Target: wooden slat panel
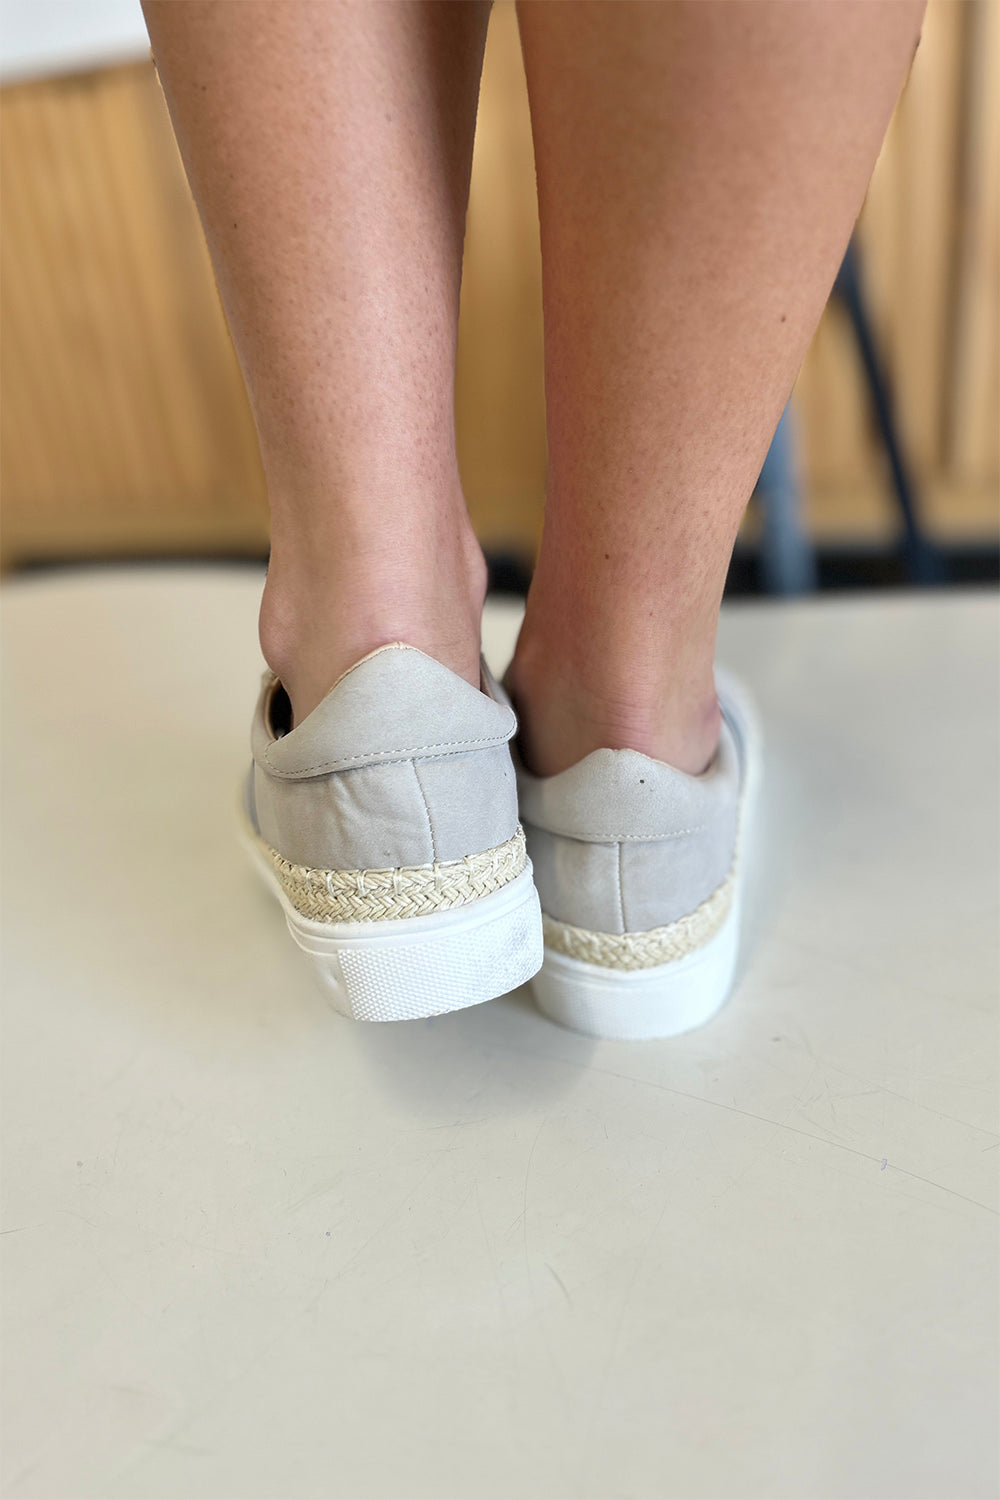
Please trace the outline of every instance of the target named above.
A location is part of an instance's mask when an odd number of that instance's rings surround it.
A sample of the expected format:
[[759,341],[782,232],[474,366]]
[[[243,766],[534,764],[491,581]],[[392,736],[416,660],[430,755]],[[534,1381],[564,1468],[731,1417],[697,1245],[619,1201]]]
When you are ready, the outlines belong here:
[[7,559],[74,551],[92,536],[94,548],[145,551],[187,547],[259,552],[266,544],[264,492],[253,426],[195,213],[150,64],[6,89],[2,97],[3,209],[2,255],[4,555]]
[[996,0],[977,0],[969,9],[969,42],[965,82],[967,98],[965,160],[958,220],[959,245],[954,349],[949,368],[952,395],[948,430],[950,467],[956,478],[971,484],[984,472],[995,474],[1000,470],[1000,361],[997,356],[997,331],[1000,326],[1000,3]]
[[[1000,173],[987,157],[1000,135],[995,117],[1000,47],[986,44],[984,15],[995,28],[999,8],[995,0],[930,0],[920,46],[873,175],[857,230],[868,298],[907,456],[923,493],[927,522],[937,535],[947,536],[949,507],[955,512],[954,533],[965,538],[977,529],[981,537],[996,536],[998,464],[996,448],[997,288],[1000,272],[990,238]],[[835,532],[839,513],[844,534],[871,537],[890,533],[897,523],[890,508],[885,468],[852,338],[834,303],[821,323],[797,383],[795,400],[802,419],[808,510],[815,526],[826,535]],[[963,177],[974,185],[977,251],[963,257],[963,219],[956,192]],[[962,61],[976,27],[982,40],[973,47],[982,74],[993,81],[976,92],[963,87]],[[955,407],[977,435],[966,439],[966,451],[976,459],[959,468]],[[968,369],[963,390],[955,365]],[[979,156],[969,150],[970,140],[979,142]],[[956,299],[965,317],[955,318]]]
[[533,155],[527,95],[513,0],[504,0],[493,9],[484,66],[467,225],[456,386],[456,413],[459,458],[465,490],[477,532],[486,546],[533,552],[540,536],[546,472],[541,266]]
[[[896,151],[892,181],[876,185],[896,198],[897,212],[893,264],[887,268],[881,301],[893,311],[890,338],[892,374],[903,440],[915,469],[928,476],[938,473],[943,457],[945,395],[948,376],[953,280],[955,268],[956,172],[960,122],[959,95],[963,32],[970,7],[949,2],[928,7],[921,42],[892,126]],[[879,262],[881,248],[869,224],[862,224],[859,235],[869,261]]]

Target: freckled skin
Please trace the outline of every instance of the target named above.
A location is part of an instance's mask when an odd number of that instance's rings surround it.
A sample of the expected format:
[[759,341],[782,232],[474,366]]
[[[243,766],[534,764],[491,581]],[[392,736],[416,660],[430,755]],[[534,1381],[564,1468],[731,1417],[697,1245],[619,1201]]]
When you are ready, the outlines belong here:
[[545,529],[525,622],[508,681],[523,717],[521,749],[538,774],[555,774],[597,747],[634,748],[696,773],[710,763],[720,727],[711,673],[719,606],[738,524],[839,265],[919,32],[923,3],[874,0],[673,0],[668,4],[520,2],[519,12],[533,118],[542,231],[549,476]]
[[[522,714],[522,752],[540,774],[557,772],[598,746],[632,747],[696,772],[712,757],[719,725],[711,668],[722,587],[740,517],[832,283],[918,36],[924,0],[573,0],[520,0],[519,16],[531,104],[542,232],[549,479],[544,541],[509,682]],[[476,683],[485,568],[466,513],[454,450],[453,385],[462,240],[487,5],[477,0],[366,4],[330,0],[144,0],[154,52],[256,418],[272,510],[272,554],[261,612],[261,645],[301,720],[345,669],[375,645],[403,638]]]
[[271,559],[261,612],[261,643],[268,663],[283,679],[299,722],[344,670],[377,645],[399,638],[427,651],[475,684],[479,683],[479,625],[486,569],[465,508],[455,453],[453,394],[461,258],[475,116],[488,9],[480,0],[415,4],[253,0],[148,0],[144,7],[158,70],[202,220],[257,424],[271,510]]

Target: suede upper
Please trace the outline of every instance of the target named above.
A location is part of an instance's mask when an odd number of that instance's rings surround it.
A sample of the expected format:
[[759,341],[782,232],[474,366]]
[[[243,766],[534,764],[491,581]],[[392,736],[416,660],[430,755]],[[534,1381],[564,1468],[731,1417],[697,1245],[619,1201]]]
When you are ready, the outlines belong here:
[[[374,650],[343,674],[313,711],[299,725],[280,738],[274,738],[263,713],[255,717],[252,744],[255,759],[277,778],[298,779],[419,756],[425,758],[504,745],[517,730],[514,712],[483,664],[484,693],[418,649],[398,643]],[[486,696],[491,687],[500,697]]]
[[251,732],[253,771],[250,813],[262,837],[289,861],[319,869],[383,869],[451,861],[503,844],[514,835],[518,822],[515,779],[508,746],[517,722],[505,694],[482,664],[482,692],[418,649],[397,642],[373,651],[345,673],[307,717],[287,734],[276,734],[269,714],[279,685],[273,672],[264,673]]
[[709,769],[696,777],[633,750],[599,749],[557,776],[538,779],[517,764],[520,809],[543,911],[553,919],[589,930],[612,933],[637,932],[668,924],[689,913],[724,881],[732,865],[743,776],[739,715],[734,705],[720,698],[723,714],[718,751]]

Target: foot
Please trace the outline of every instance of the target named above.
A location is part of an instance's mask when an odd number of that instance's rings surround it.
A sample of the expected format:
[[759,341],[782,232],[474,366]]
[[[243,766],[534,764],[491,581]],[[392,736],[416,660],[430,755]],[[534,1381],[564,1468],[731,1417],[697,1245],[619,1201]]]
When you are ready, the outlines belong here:
[[524,983],[541,963],[541,932],[537,898],[518,817],[514,776],[508,746],[517,724],[508,700],[485,668],[475,687],[420,650],[397,641],[358,660],[298,725],[291,728],[288,697],[272,673],[265,674],[252,727],[252,770],[245,790],[246,836],[256,863],[281,902],[292,937],[307,953],[338,1011],[357,1019],[381,1021],[430,1016],[482,1002]]
[[522,765],[518,769],[519,803],[543,913],[545,958],[532,987],[540,1008],[554,1020],[587,1034],[611,1038],[666,1037],[704,1023],[723,1005],[732,984],[737,952],[746,816],[756,780],[760,741],[753,710],[737,684],[720,685],[722,716],[716,755],[702,774],[690,774],[633,749],[597,748],[562,773],[538,777]]

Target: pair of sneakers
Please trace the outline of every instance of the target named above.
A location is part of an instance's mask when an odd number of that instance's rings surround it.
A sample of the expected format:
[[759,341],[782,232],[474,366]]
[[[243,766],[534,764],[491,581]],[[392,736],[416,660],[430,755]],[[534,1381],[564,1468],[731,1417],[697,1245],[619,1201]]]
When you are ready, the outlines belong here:
[[732,983],[738,943],[743,842],[759,764],[759,734],[751,705],[735,681],[716,675],[723,724],[717,754],[706,772],[694,777],[633,750],[599,749],[559,775],[538,779],[519,764],[513,741],[518,723],[507,695],[482,662],[480,690],[416,648],[397,642],[374,650],[341,676],[317,707],[292,729],[288,695],[273,672],[264,673],[252,727],[252,765],[245,785],[244,826],[251,855],[282,904],[292,937],[309,956],[339,1012],[359,1020],[386,1021],[426,1017],[481,1003],[531,980],[536,1003],[552,1020],[592,1035],[623,1038],[670,1036],[703,1023],[723,1004]]

